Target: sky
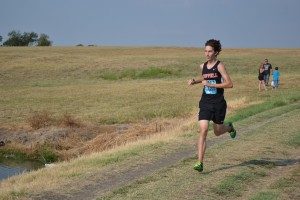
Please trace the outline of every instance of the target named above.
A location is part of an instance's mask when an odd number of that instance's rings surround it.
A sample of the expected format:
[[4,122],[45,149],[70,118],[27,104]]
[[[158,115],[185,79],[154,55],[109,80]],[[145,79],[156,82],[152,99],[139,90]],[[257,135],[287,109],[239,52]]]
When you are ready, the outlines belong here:
[[3,38],[2,44],[8,37],[8,32],[13,31],[43,33],[48,35],[54,46],[75,46],[79,44],[103,46],[168,46],[191,47],[203,47],[207,39],[217,39],[221,41],[223,47],[228,48],[300,48],[300,0],[0,0],[0,34]]

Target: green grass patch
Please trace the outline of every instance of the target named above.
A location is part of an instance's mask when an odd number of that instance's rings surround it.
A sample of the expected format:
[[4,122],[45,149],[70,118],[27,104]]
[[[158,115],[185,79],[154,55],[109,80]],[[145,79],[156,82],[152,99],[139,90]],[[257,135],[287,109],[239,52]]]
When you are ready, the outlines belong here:
[[243,192],[247,189],[247,185],[253,182],[259,178],[267,176],[265,175],[267,174],[263,171],[259,170],[252,171],[254,170],[244,170],[235,175],[231,175],[222,180],[220,184],[215,187],[212,191],[220,196],[225,196],[229,197],[230,196],[237,197],[241,196]]
[[291,146],[299,148],[300,146],[300,134],[296,134],[298,135],[294,135],[294,136],[289,138],[289,139],[286,143]]
[[121,71],[106,72],[102,72],[100,75],[100,79],[101,78],[105,80],[114,80],[127,79],[125,78],[130,79],[136,79],[137,77],[137,70],[133,69],[125,69]]
[[37,151],[38,156],[39,155],[41,160],[45,163],[52,163],[58,160],[58,156],[54,149],[54,148],[51,147],[46,144],[42,145]]
[[264,192],[260,192],[253,196],[248,199],[250,200],[274,200],[281,199],[279,194],[271,191],[262,191]]
[[280,179],[276,182],[272,184],[270,188],[282,191],[286,191],[290,193],[295,193],[300,196],[300,189],[299,191],[300,183],[300,169],[299,167],[292,171],[292,172],[289,176],[285,177],[284,177]]
[[177,75],[178,73],[173,72],[172,70],[155,67],[151,67],[149,68],[141,71],[134,69],[125,69],[121,71],[103,72],[101,72],[100,77],[101,78],[105,80],[111,80],[130,79],[153,79],[169,77]]
[[138,76],[140,78],[162,78],[167,77],[173,75],[172,71],[165,69],[153,67],[148,69],[147,69],[141,72]]
[[[235,115],[230,117],[231,118],[225,121],[239,121],[263,112],[271,110],[275,108],[282,107],[289,104],[293,103],[300,100],[300,95],[296,94],[292,94],[292,95],[287,96],[287,98],[283,100],[281,99],[273,99],[269,101],[266,101],[260,104],[252,105],[242,109],[238,110],[236,114]],[[295,108],[299,109],[300,106],[298,105],[293,108]]]
[[7,147],[9,148],[4,147],[0,149],[0,163],[2,159],[8,159],[6,158],[20,160],[20,161],[25,160],[31,160],[35,159],[35,158],[33,154],[29,154],[24,152],[21,151],[23,150],[19,150],[15,148]]
[[293,184],[293,183],[295,180],[288,178],[283,178],[279,180],[278,180],[276,183],[272,184],[271,188],[274,189],[283,189],[288,187]]
[[28,195],[28,193],[25,188],[23,189],[22,189],[18,191],[13,190],[13,191],[10,192],[10,195],[15,198],[18,199],[21,197],[25,196],[27,193]]
[[28,156],[24,153],[19,152],[15,150],[12,151],[12,150],[1,149],[0,152],[0,161],[5,158],[9,158],[7,157],[11,158],[23,160]]

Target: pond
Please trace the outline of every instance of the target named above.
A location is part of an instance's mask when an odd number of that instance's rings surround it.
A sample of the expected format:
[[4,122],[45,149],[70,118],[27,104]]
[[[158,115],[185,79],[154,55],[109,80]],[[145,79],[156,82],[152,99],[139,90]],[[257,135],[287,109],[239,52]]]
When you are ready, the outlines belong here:
[[1,159],[0,162],[0,181],[1,181],[10,177],[16,175],[27,172],[39,169],[44,167],[45,165],[42,163],[37,161],[33,161],[23,160],[22,161],[14,159]]

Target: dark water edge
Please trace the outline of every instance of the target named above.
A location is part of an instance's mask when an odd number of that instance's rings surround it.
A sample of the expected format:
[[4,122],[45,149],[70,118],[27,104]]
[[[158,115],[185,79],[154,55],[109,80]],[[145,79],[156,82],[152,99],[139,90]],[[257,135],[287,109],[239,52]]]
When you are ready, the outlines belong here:
[[45,167],[44,163],[43,163],[36,161],[25,160],[7,159],[1,159],[0,162],[0,181],[1,181],[10,177],[13,176],[32,171]]

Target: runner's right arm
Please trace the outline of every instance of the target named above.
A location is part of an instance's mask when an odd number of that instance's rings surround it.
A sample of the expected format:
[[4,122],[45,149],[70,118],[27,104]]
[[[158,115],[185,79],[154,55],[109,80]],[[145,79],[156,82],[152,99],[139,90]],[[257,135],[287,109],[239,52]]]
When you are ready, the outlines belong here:
[[[194,85],[200,83],[202,83],[203,79],[203,77],[198,78],[200,79],[194,80],[196,79],[191,79],[188,81],[188,85]],[[201,64],[200,67],[201,72],[202,72],[203,66],[203,64]]]

